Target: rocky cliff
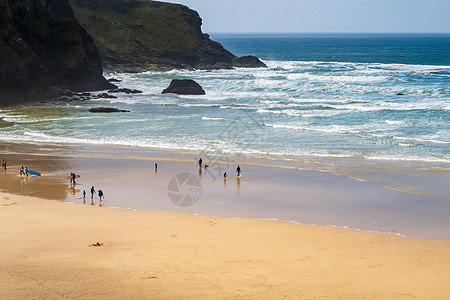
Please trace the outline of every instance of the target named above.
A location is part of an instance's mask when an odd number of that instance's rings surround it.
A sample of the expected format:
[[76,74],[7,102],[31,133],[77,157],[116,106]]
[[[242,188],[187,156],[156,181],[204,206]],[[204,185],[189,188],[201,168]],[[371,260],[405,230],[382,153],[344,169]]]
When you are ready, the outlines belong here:
[[246,57],[238,58],[224,48],[221,44],[211,40],[207,34],[203,34],[201,30],[202,20],[198,13],[182,5],[146,0],[70,0],[75,16],[93,38],[101,53],[105,67],[109,69],[128,71],[139,71],[155,69],[218,69],[238,67],[266,67],[263,63],[255,57]]
[[106,81],[102,75],[102,66],[100,54],[92,39],[74,18],[74,14],[67,0],[0,0],[0,104],[11,104],[27,100],[46,98],[55,95],[62,89],[67,89],[75,91],[88,90],[97,90],[111,88],[111,84]]

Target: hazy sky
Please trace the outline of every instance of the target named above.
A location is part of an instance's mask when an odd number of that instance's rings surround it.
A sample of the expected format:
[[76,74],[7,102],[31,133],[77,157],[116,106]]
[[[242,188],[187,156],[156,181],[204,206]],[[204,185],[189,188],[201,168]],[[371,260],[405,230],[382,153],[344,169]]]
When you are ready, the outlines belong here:
[[198,11],[203,20],[203,32],[209,32],[441,32],[450,33],[450,0],[269,0],[169,0],[169,2],[180,3]]

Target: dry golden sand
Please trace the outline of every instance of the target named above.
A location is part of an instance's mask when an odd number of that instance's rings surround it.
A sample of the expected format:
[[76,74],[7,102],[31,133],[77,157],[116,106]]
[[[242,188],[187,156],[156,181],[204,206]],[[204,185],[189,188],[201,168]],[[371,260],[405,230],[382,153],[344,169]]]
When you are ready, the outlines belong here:
[[[261,299],[450,299],[450,241],[413,240],[392,235],[362,232],[323,226],[300,225],[276,221],[213,218],[171,213],[126,210],[57,202],[0,193],[0,299],[7,299],[197,299]],[[90,246],[98,241],[103,246]]]

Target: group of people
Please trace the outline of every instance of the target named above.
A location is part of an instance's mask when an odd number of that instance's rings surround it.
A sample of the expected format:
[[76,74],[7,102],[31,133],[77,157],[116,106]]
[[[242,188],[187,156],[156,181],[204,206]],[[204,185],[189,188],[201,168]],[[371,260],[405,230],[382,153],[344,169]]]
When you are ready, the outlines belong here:
[[2,164],[2,169],[6,170],[7,168],[7,160],[6,162],[4,158],[3,157]]
[[[94,193],[95,194],[97,194],[99,196],[100,202],[100,204],[104,197],[104,194],[102,190],[100,189],[96,192],[94,186],[92,186],[90,190],[92,203],[93,204]],[[70,175],[70,183],[71,185],[75,185],[77,176],[74,172],[71,172]],[[83,190],[83,203],[85,203],[86,195],[86,190]]]
[[[104,194],[102,190],[100,188],[96,193],[94,186],[92,186],[90,191],[91,193],[91,199],[93,199],[94,195],[94,194],[98,194],[100,200],[101,202],[103,197],[104,199]],[[84,201],[86,196],[86,192],[84,189],[83,191],[83,199]]]
[[70,184],[76,184],[75,178],[76,180],[76,174],[73,172],[71,172],[70,177]]
[[21,164],[20,171],[20,176],[28,176],[28,168],[26,165],[25,167],[22,165]]
[[[240,179],[241,177],[241,169],[239,165],[238,164],[236,171],[237,175],[237,179]],[[202,167],[203,161],[201,157],[198,161],[199,168],[201,169]],[[227,176],[228,176],[226,172],[224,172],[223,177],[224,180],[226,180]],[[209,165],[205,164],[204,165],[205,169],[209,167]]]

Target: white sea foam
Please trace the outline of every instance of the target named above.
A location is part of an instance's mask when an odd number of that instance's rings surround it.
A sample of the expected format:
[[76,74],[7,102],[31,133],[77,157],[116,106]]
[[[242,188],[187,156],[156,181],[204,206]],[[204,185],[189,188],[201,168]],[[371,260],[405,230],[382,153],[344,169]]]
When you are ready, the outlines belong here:
[[385,123],[391,125],[403,125],[406,124],[402,121],[386,120],[385,119]]
[[227,120],[223,118],[209,117],[202,117],[203,120],[209,120],[222,121]]
[[393,136],[394,139],[404,141],[408,141],[424,143],[444,144],[450,144],[450,141],[444,141],[433,139],[419,138],[407,137]]
[[193,104],[179,103],[178,106],[185,107],[197,107],[214,108],[218,108],[222,106],[221,104],[212,104],[214,103],[208,104]]

